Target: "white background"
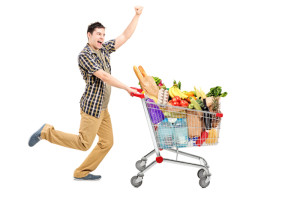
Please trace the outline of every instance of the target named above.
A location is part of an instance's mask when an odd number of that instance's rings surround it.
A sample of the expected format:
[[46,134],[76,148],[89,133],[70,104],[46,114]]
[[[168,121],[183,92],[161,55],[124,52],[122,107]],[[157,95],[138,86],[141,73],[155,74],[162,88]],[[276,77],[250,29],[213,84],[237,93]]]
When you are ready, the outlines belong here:
[[[299,198],[299,137],[299,72],[300,34],[299,21],[300,23],[299,1],[260,0],[244,1],[239,0],[187,1],[131,1],[127,0],[85,1],[22,1],[1,1],[0,6],[1,33],[0,41],[1,57],[1,163],[1,198],[25,198],[111,198],[115,196],[135,198],[233,198],[274,197]],[[102,175],[102,180],[95,182],[79,182],[73,180],[73,172],[81,163],[92,149],[86,152],[66,148],[42,141],[32,148],[28,147],[28,139],[43,123],[53,124],[57,130],[78,134],[80,118],[79,101],[85,86],[77,65],[77,56],[87,42],[86,33],[87,25],[98,20],[106,26],[106,40],[115,38],[123,32],[134,15],[134,5],[144,5],[144,10],[135,33],[129,41],[111,56],[112,68],[112,75],[130,86],[137,86],[138,81],[132,69],[133,65],[142,65],[148,74],[160,77],[169,88],[174,80],[181,80],[183,90],[192,90],[194,86],[200,87],[207,92],[212,87],[220,85],[229,95],[221,100],[224,115],[219,143],[216,147],[189,148],[184,150],[204,157],[209,163],[212,176],[210,185],[204,190],[199,186],[196,168],[164,163],[158,164],[146,173],[141,187],[137,189],[130,184],[130,178],[138,173],[134,163],[153,148],[140,99],[130,97],[125,91],[113,88],[109,106],[114,132],[114,146],[100,165],[93,173]],[[162,156],[174,158],[173,154]]]

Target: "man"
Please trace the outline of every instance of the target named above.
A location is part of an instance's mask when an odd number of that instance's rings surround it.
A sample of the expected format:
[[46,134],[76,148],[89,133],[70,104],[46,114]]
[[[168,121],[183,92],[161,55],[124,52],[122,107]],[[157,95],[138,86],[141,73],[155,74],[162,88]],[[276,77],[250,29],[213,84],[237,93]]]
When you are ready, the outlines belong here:
[[79,55],[78,59],[80,71],[86,83],[86,87],[80,101],[81,113],[81,119],[79,133],[78,135],[71,134],[62,132],[54,129],[53,125],[45,124],[36,132],[30,137],[29,144],[32,147],[42,139],[47,140],[52,143],[71,148],[85,151],[90,148],[97,133],[99,140],[96,146],[82,164],[74,171],[74,178],[78,180],[98,180],[102,177],[99,175],[94,175],[90,173],[97,168],[97,167],[111,148],[113,144],[113,137],[111,119],[107,108],[109,101],[111,89],[111,86],[126,90],[129,94],[137,92],[130,88],[112,76],[111,77],[110,54],[120,47],[131,37],[134,32],[143,9],[141,6],[135,6],[135,15],[131,22],[122,34],[115,39],[104,42],[105,38],[105,28],[101,23],[97,22],[90,25],[87,31],[88,43]]

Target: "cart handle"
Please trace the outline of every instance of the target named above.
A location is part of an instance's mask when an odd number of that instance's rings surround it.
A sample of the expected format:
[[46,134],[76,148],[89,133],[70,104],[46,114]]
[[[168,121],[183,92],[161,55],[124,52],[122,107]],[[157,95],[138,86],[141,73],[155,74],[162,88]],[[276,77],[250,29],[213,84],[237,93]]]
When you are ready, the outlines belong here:
[[129,87],[136,90],[140,93],[138,94],[132,93],[130,93],[131,96],[134,97],[132,96],[138,97],[142,99],[145,98],[144,94],[141,93],[143,90],[138,88],[133,87]]

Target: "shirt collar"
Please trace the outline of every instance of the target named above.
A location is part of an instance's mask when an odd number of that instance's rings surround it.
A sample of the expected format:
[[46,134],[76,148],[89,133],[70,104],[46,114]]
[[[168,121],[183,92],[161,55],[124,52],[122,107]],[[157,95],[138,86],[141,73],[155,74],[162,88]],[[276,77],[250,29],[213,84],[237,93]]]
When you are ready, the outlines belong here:
[[[96,54],[94,50],[92,49],[88,43],[87,43],[84,49],[84,51],[89,53],[90,54]],[[104,49],[103,45],[100,50],[103,51],[101,50],[105,50]]]

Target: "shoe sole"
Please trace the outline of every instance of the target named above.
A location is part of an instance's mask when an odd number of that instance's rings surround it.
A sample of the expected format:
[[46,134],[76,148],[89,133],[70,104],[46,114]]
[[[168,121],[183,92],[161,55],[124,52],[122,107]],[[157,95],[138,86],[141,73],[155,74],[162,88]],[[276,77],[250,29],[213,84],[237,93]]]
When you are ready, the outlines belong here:
[[98,181],[102,178],[101,177],[97,179],[84,179],[78,178],[74,178],[75,181]]
[[31,147],[35,146],[38,142],[42,140],[40,136],[41,136],[41,135],[38,137],[37,137],[39,141],[32,145],[29,144],[32,137],[36,132],[40,131],[41,134],[42,129],[45,127],[46,123],[43,125],[41,125],[43,126],[39,129],[33,134],[32,135],[29,139],[28,143],[29,147]]

